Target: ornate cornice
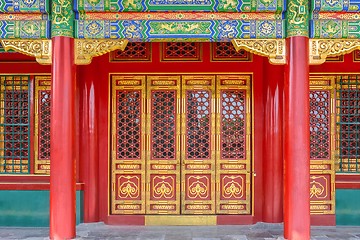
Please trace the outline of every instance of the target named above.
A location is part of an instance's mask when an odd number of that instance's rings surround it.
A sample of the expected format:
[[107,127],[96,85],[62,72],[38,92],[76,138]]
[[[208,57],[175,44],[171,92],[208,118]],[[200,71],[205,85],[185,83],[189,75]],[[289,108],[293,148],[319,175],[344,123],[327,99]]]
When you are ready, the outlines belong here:
[[278,64],[276,65],[285,64],[286,62],[286,50],[285,39],[233,39],[232,42],[236,50],[239,51],[240,49],[244,49],[248,51],[262,56],[266,56],[269,58],[269,62],[273,64]]
[[360,40],[356,39],[309,39],[309,53],[310,51],[309,60],[309,64],[316,65],[321,64],[325,62],[327,57],[334,56],[338,56],[346,54],[351,52],[357,49],[360,49]]
[[17,40],[19,39],[13,40],[8,39],[10,40],[5,39],[7,40],[0,40],[0,41],[2,45],[6,51],[10,49],[20,53],[34,57],[35,57],[37,62],[41,64],[47,65],[52,63],[52,53],[51,40],[49,39],[27,39]]
[[79,65],[83,65],[90,64],[93,57],[102,55],[109,52],[119,49],[124,50],[128,42],[128,40],[124,39],[113,39],[115,40],[109,39],[75,39],[75,64]]

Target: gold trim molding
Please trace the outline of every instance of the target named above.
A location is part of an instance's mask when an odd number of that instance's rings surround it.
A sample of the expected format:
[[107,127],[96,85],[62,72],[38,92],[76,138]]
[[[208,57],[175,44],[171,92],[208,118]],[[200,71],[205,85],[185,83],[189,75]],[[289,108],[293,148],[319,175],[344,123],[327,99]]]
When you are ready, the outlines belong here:
[[238,50],[244,49],[255,54],[268,57],[271,64],[281,65],[286,64],[286,50],[285,39],[233,39],[232,42],[237,52]]
[[107,53],[118,49],[123,50],[127,47],[128,40],[124,39],[75,39],[75,64],[78,65],[86,65],[91,63],[93,57],[102,55]]
[[313,65],[317,65],[321,64],[325,62],[327,57],[338,56],[346,54],[351,52],[357,49],[360,49],[360,40],[356,39],[309,39],[309,64]]
[[52,43],[50,39],[35,39],[9,40],[5,39],[7,40],[0,40],[0,42],[5,50],[6,51],[10,50],[10,49],[23,54],[30,56],[35,57],[37,62],[44,65],[48,65],[52,63],[52,50],[51,43]]

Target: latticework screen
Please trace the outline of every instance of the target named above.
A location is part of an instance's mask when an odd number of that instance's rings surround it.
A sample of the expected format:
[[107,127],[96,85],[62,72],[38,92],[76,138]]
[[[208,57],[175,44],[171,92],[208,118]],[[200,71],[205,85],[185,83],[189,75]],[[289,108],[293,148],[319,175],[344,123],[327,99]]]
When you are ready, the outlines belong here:
[[29,95],[29,76],[1,76],[0,85],[0,173],[29,173],[30,166],[29,168],[30,161],[29,157],[30,137],[29,138],[30,130],[30,122]]
[[343,75],[338,77],[337,82],[337,102],[336,106],[337,110],[337,128],[336,141],[338,157],[337,170],[339,172],[360,172],[360,76],[356,75]]
[[110,61],[150,61],[151,59],[151,43],[143,42],[129,42],[124,50],[125,51],[117,50],[110,53]]

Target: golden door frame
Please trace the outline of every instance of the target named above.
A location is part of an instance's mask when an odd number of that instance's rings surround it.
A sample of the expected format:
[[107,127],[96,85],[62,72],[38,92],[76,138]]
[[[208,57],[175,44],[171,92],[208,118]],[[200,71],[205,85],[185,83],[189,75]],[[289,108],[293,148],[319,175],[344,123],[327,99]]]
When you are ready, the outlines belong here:
[[[246,73],[164,73],[160,74],[148,73],[141,74],[127,73],[116,74],[110,72],[111,92],[109,104],[111,111],[111,128],[110,132],[111,140],[111,156],[109,160],[110,185],[109,198],[109,214],[155,214],[172,215],[185,214],[204,215],[227,214],[244,214],[249,215],[253,214],[253,194],[254,186],[250,186],[253,181],[252,170],[253,166],[252,151],[252,100],[251,88],[252,74]],[[151,95],[153,90],[175,91],[176,99],[176,137],[176,146],[175,159],[163,161],[151,159],[151,113]],[[207,91],[211,94],[210,102],[211,108],[210,116],[211,124],[210,157],[206,159],[186,159],[184,154],[186,150],[185,146],[186,136],[186,91],[196,90]],[[146,124],[141,124],[140,143],[140,156],[136,160],[116,158],[117,138],[117,106],[117,91],[128,91],[131,90],[139,91],[139,101],[141,105],[139,115]],[[220,102],[221,92],[229,90],[241,92],[244,97],[244,128],[245,154],[242,159],[221,159],[220,144],[221,107]],[[183,194],[188,185],[189,178],[195,179],[198,187],[203,177],[207,179],[210,189],[202,200],[199,194],[192,199]],[[161,196],[158,201],[150,194],[155,190],[150,184],[155,181],[162,183]],[[227,196],[223,197],[225,191],[219,191],[225,184],[221,182],[219,178],[227,178]],[[170,183],[176,181],[172,187]],[[118,193],[122,192],[122,198]]]

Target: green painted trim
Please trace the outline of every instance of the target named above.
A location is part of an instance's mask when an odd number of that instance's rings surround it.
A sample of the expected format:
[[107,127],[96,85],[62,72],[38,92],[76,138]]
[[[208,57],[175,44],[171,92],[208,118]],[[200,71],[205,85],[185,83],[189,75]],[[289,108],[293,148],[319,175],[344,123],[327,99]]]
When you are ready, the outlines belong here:
[[69,37],[73,37],[74,35],[74,19],[75,15],[72,8],[72,4],[73,4],[72,0],[52,0],[51,24],[51,37],[62,36]]
[[337,189],[335,194],[336,198],[336,225],[347,225],[360,226],[360,206],[359,202],[360,196],[360,189]]
[[[0,226],[23,227],[49,227],[49,190],[43,191],[37,191],[7,190],[2,190],[0,193]],[[83,222],[83,191],[76,191],[76,218],[77,224]]]
[[287,37],[300,36],[304,36],[308,37],[309,35],[309,0],[289,0],[287,1],[286,22],[286,29]]

